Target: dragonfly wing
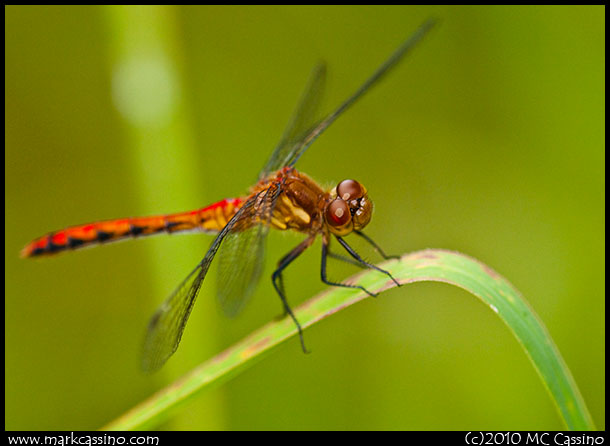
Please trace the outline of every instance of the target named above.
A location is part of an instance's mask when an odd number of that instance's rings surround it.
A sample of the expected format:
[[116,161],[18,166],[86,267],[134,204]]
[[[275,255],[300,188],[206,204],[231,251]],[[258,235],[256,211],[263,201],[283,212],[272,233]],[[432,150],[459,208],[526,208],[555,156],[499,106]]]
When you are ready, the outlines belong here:
[[[322,132],[332,124],[341,114],[358,100],[371,88],[376,84],[403,59],[406,54],[414,47],[435,24],[436,20],[430,19],[425,22],[379,67],[375,73],[371,76],[349,97],[338,107],[331,113],[323,119],[309,126],[303,126],[305,131],[296,135],[296,139],[284,145],[280,144],[276,149],[268,163],[276,170],[282,167],[289,166],[293,166],[304,152]],[[308,94],[310,86],[305,92]],[[261,175],[266,171],[267,165]],[[300,110],[301,106],[297,109]]]
[[226,315],[232,317],[236,315],[241,311],[252,295],[260,278],[264,265],[265,243],[274,206],[281,189],[280,185],[274,183],[267,189],[259,193],[254,206],[255,210],[243,218],[241,222],[228,234],[219,251],[217,291],[217,297],[220,305]]
[[248,221],[256,203],[257,195],[246,202],[221,231],[211,245],[202,261],[197,266],[159,308],[153,316],[149,323],[143,347],[142,368],[146,371],[152,372],[160,368],[177,349],[192,309],[199,291],[213,259],[224,239],[242,226],[244,221]]
[[144,371],[151,372],[158,370],[178,348],[185,326],[210,263],[206,265],[202,262],[197,266],[181,284],[158,309],[149,322],[144,344],[141,364]]
[[295,110],[289,122],[280,141],[259,175],[259,179],[262,179],[271,173],[287,165],[292,158],[295,150],[298,150],[299,145],[299,141],[303,139],[317,123],[319,107],[323,96],[326,77],[326,66],[324,62],[319,62],[312,71],[307,85]]
[[238,233],[232,233],[227,236],[219,253],[218,265],[217,296],[220,305],[225,315],[232,317],[238,314],[252,295],[260,278],[264,264],[265,240],[268,230],[264,225],[259,224]]

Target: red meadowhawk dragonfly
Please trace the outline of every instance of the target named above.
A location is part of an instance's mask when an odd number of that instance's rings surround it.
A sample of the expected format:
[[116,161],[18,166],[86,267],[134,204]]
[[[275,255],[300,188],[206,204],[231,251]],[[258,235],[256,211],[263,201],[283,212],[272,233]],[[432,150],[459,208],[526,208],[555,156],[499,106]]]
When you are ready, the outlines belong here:
[[[301,327],[286,299],[281,272],[312,244],[318,235],[322,239],[321,279],[325,284],[359,289],[371,295],[376,295],[360,285],[333,282],[327,279],[326,268],[327,256],[368,268],[376,269],[398,284],[389,272],[367,262],[350,247],[342,237],[354,233],[369,243],[385,258],[389,258],[362,230],[372,218],[373,205],[364,186],[353,179],[342,180],[333,190],[326,191],[305,174],[294,169],[295,163],[320,134],[397,64],[435,24],[430,19],[419,27],[377,70],[362,86],[329,115],[319,121],[316,116],[325,81],[326,66],[321,63],[315,67],[295,112],[280,141],[261,171],[257,182],[244,197],[223,200],[195,211],[149,217],[116,219],[75,226],[53,232],[32,241],[21,252],[22,257],[44,256],[91,245],[156,234],[195,231],[217,235],[202,260],[158,309],[149,323],[143,349],[142,369],[153,371],[160,368],[177,349],[196,298],[213,259],[217,256],[219,265],[217,297],[226,314],[232,316],[239,312],[252,294],[261,275],[266,237],[270,229],[295,231],[305,234],[306,238],[280,260],[272,276],[272,283],[281,300],[285,314],[290,316],[298,328],[302,349],[306,351]],[[333,236],[350,257],[346,257],[329,251],[330,243]]]

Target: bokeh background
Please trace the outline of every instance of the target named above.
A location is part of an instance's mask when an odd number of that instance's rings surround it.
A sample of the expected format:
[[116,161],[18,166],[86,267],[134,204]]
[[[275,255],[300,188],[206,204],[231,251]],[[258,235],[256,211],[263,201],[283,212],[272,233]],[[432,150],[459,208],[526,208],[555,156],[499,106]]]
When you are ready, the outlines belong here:
[[[395,71],[336,122],[299,161],[298,167],[328,187],[349,176],[365,183],[377,208],[367,232],[388,251],[399,254],[430,247],[461,251],[495,268],[520,290],[544,322],[579,385],[598,428],[605,429],[605,193],[605,11],[604,7],[22,7],[5,7],[5,429],[96,429],[282,312],[279,301],[267,279],[278,259],[302,239],[297,235],[272,233],[269,239],[265,275],[251,303],[238,319],[225,319],[215,306],[215,280],[207,279],[177,353],[157,375],[142,375],[138,368],[139,345],[151,313],[205,254],[210,235],[175,235],[131,241],[40,260],[19,260],[18,251],[32,238],[69,225],[109,218],[179,212],[245,193],[279,139],[314,64],[321,58],[330,64],[325,112],[347,97],[426,17],[437,16],[442,22]],[[558,429],[564,427],[550,398],[523,350],[495,314],[466,292],[444,284],[420,283],[388,291],[377,300],[369,299],[314,326],[304,334],[311,354],[305,356],[294,338],[239,376],[181,408],[161,429]],[[298,304],[325,288],[319,279],[320,242],[288,269],[285,279],[291,303]],[[332,278],[343,279],[356,271],[338,263],[331,264]],[[379,258],[349,237],[373,261]]]

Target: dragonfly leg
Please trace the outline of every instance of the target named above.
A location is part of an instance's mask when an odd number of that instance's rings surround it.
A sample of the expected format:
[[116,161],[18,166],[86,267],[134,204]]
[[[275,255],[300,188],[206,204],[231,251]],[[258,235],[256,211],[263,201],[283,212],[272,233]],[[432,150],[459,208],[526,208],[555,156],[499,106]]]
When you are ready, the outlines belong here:
[[284,289],[282,271],[294,260],[312,244],[315,238],[316,237],[308,237],[280,260],[278,263],[278,267],[272,275],[272,281],[275,289],[279,295],[283,305],[284,313],[290,315],[297,327],[302,348],[304,353],[309,353],[305,346],[302,329],[287,301]]
[[[321,274],[321,281],[328,285],[349,288],[353,288],[360,289],[368,294],[372,297],[377,297],[377,294],[371,292],[362,286],[329,281],[327,278],[326,268],[326,264],[327,256],[342,259],[351,263],[351,260],[346,258],[329,252],[328,245],[329,245],[328,241],[323,240],[322,247]],[[359,265],[363,267],[365,266]]]
[[364,239],[370,244],[374,247],[374,248],[383,258],[387,260],[392,259],[398,259],[401,257],[397,255],[386,255],[384,251],[368,236],[362,232],[357,230],[354,230],[353,232]]
[[367,262],[363,259],[339,236],[335,236],[338,241],[351,256],[363,265],[369,268],[374,269],[385,274],[398,286],[401,284],[391,275],[391,273],[374,265]]
[[330,257],[343,262],[348,263],[361,268],[365,268],[367,267],[360,263],[355,260],[335,253],[328,250],[327,253],[328,257]]

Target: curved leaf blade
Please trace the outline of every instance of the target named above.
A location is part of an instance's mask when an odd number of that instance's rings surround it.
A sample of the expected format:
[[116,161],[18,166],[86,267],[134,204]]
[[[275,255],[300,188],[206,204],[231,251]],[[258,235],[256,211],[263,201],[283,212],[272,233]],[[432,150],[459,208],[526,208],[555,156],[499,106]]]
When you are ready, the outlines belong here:
[[[570,372],[543,324],[519,293],[509,282],[489,267],[465,255],[450,251],[429,249],[405,255],[399,259],[386,262],[379,266],[390,271],[401,284],[424,281],[435,281],[449,283],[464,289],[475,295],[499,315],[513,333],[526,352],[554,401],[567,427],[572,430],[594,430],[595,426]],[[126,430],[141,429],[158,424],[169,416],[169,412],[201,391],[225,381],[261,359],[275,347],[297,333],[296,328],[289,317],[266,325],[231,347],[198,367],[103,428],[110,430]],[[331,288],[301,305],[293,311],[304,329],[309,326],[367,297],[363,291],[345,288]],[[349,282],[357,283],[376,293],[396,286],[388,277],[374,270],[368,270],[352,278]]]

